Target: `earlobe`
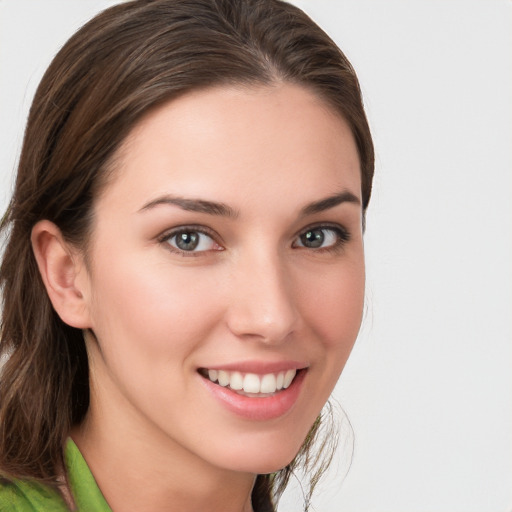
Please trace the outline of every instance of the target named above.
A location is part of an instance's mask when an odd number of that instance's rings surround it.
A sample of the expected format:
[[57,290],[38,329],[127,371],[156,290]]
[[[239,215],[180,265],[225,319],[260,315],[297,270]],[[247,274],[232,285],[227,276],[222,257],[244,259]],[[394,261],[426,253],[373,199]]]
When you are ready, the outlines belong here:
[[84,289],[84,274],[86,270],[82,256],[65,241],[59,228],[53,223],[47,220],[38,222],[32,229],[31,240],[33,250],[41,276],[51,302],[57,313],[64,322],[70,326],[83,329],[91,327],[89,311],[86,294]]

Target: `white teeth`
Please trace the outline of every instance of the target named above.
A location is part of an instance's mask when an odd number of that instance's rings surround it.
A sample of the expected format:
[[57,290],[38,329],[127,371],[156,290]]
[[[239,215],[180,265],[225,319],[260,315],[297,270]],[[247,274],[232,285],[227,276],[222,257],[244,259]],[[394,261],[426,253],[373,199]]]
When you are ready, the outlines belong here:
[[228,372],[221,370],[219,370],[218,373],[218,382],[221,386],[225,387],[226,386],[230,383],[230,376]]
[[261,380],[260,391],[262,393],[273,393],[276,391],[277,387],[276,379],[275,375],[271,374],[265,374]]
[[243,374],[237,371],[231,372],[223,370],[207,370],[208,378],[213,382],[215,382],[224,387],[228,386],[233,390],[251,394],[263,394],[268,395],[289,387],[291,384],[297,372],[294,368],[289,370],[277,373],[278,374],[271,373],[260,375],[252,373]]
[[283,386],[285,389],[289,387],[292,381],[296,374],[296,370],[288,370],[285,375],[284,377],[284,381]]
[[230,381],[230,385],[231,389],[235,390],[239,390],[243,389],[244,385],[244,380],[242,374],[239,372],[233,372],[231,375]]
[[243,388],[244,392],[249,393],[259,393],[261,385],[260,379],[257,375],[249,373],[245,375],[243,382]]

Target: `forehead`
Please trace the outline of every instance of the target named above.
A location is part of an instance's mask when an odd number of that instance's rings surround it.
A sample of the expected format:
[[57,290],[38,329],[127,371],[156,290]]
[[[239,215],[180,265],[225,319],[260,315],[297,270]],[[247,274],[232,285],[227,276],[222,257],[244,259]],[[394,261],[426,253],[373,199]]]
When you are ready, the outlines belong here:
[[285,83],[271,86],[249,87],[217,87],[188,93],[151,111],[137,124],[118,151],[115,160],[114,180],[107,188],[107,195],[115,189],[125,197],[130,188],[129,196],[174,193],[197,196],[214,195],[215,199],[230,202],[245,196],[247,200],[258,195],[269,199],[274,195],[293,191],[298,201],[302,192],[307,195],[308,188],[325,195],[349,187],[359,198],[360,194],[360,166],[357,150],[351,130],[344,119],[314,93],[300,86]]

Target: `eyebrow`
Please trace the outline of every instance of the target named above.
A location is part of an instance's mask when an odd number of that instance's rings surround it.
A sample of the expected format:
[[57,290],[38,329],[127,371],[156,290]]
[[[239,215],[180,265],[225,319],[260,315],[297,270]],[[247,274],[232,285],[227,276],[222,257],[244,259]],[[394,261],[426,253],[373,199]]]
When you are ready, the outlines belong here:
[[[161,205],[170,205],[177,206],[186,211],[190,211],[231,218],[238,218],[239,212],[224,203],[211,201],[200,199],[185,198],[171,195],[164,195],[145,204],[139,211],[141,212],[149,210]],[[311,203],[305,206],[301,209],[300,216],[306,216],[325,211],[346,202],[361,205],[359,198],[350,191],[345,191]]]
[[144,205],[139,211],[146,211],[161,205],[172,205],[177,206],[186,211],[191,211],[213,215],[235,218],[238,217],[238,212],[229,206],[223,203],[199,199],[192,199],[169,195],[165,195],[155,199]]
[[339,193],[309,204],[304,207],[301,211],[301,216],[305,216],[314,214],[319,213],[337,206],[341,204],[346,202],[355,204],[360,205],[361,203],[358,197],[351,192],[346,190]]

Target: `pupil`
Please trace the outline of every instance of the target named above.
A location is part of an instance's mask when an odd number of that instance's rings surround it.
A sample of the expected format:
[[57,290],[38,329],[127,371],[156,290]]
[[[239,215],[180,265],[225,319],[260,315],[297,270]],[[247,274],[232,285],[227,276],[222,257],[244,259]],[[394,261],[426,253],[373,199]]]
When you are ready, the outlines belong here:
[[303,245],[307,247],[313,248],[317,248],[323,245],[324,239],[324,234],[322,230],[317,230],[313,231],[309,231],[302,235],[301,240]]
[[196,248],[199,242],[199,234],[192,232],[184,232],[176,235],[176,244],[181,250],[188,251],[192,250]]

